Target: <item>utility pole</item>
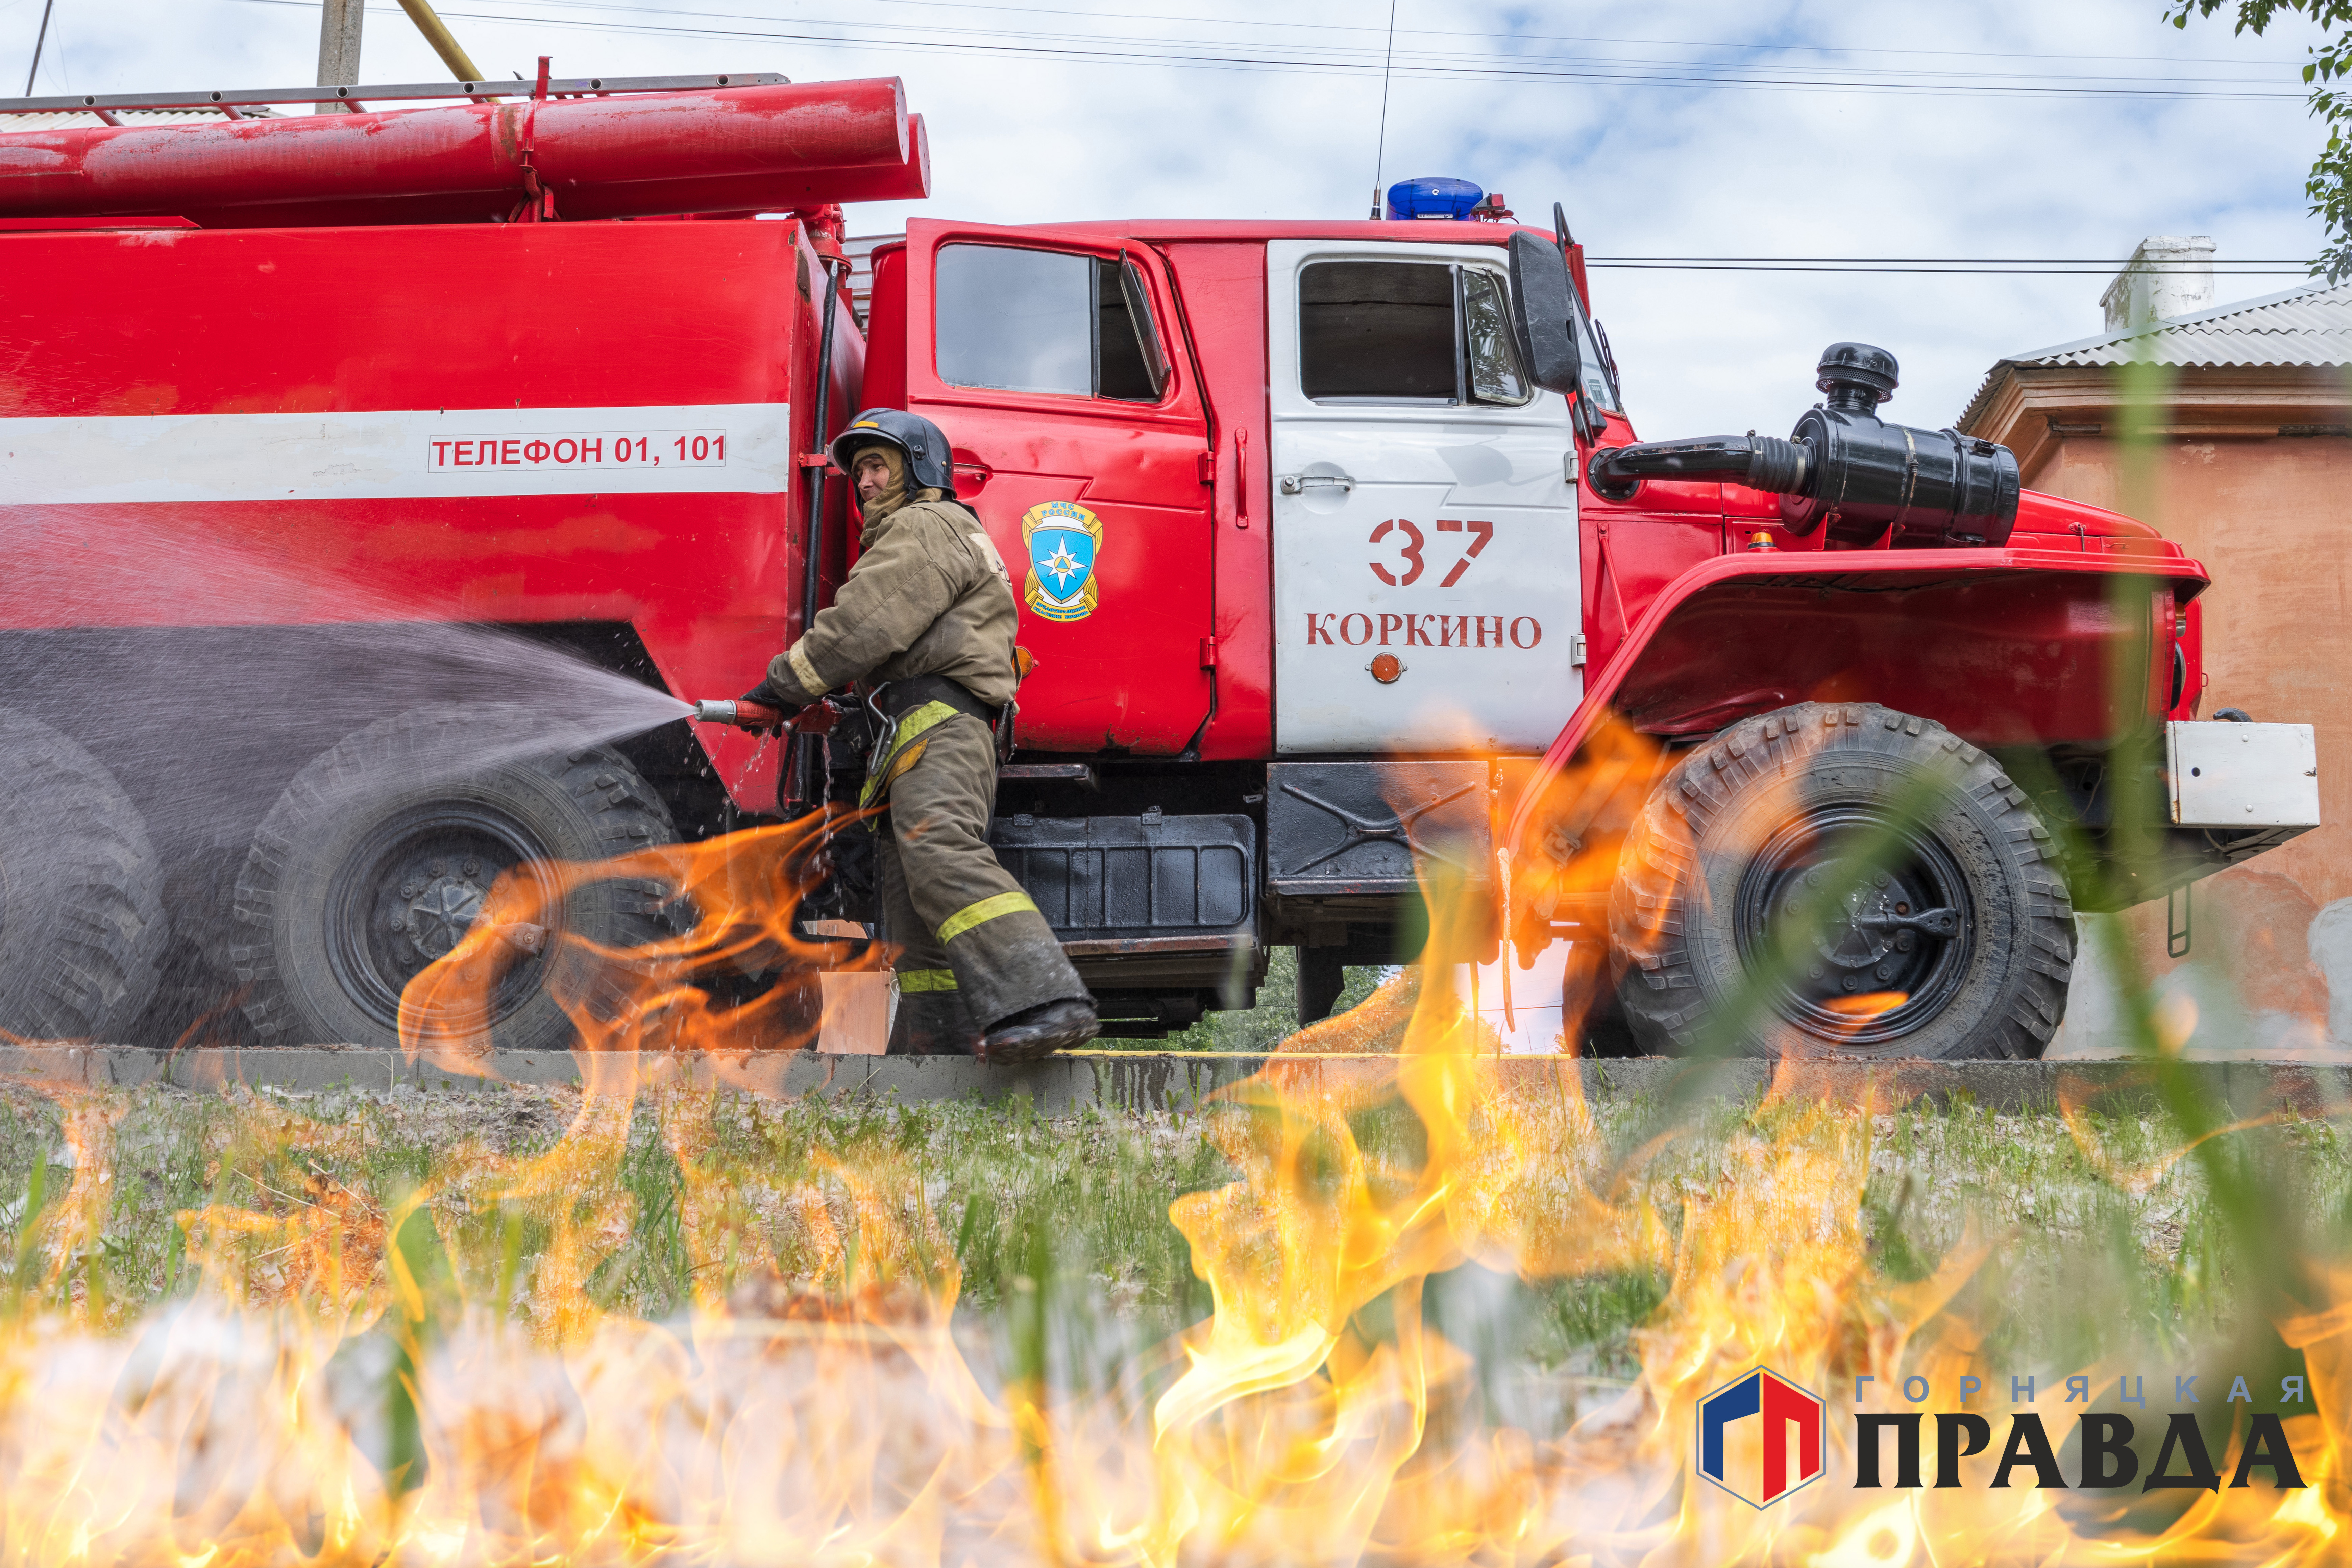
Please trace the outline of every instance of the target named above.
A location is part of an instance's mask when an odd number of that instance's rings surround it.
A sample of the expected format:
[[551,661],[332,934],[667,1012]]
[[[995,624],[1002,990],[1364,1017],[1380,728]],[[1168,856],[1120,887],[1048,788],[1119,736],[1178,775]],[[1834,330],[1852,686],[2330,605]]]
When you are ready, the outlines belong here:
[[[317,86],[356,86],[360,79],[363,10],[362,0],[324,0],[316,80]],[[348,111],[348,105],[331,100],[319,102],[315,107],[319,114]]]

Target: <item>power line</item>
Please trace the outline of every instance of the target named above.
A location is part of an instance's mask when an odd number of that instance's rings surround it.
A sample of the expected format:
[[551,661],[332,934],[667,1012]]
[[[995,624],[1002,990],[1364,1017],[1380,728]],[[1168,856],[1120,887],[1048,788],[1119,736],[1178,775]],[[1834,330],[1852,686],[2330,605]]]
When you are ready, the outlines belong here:
[[[2024,268],[2006,266],[1906,266],[1838,264],[1686,262],[1666,263],[1617,262],[1588,259],[1584,265],[1593,269],[1799,273],[1812,272],[1854,274],[1969,274],[1986,276],[2054,276],[2108,277],[2124,269],[2123,264],[2112,262],[2095,267]],[[2235,270],[2219,274],[2232,277],[2311,277],[2310,264],[2299,262],[2288,268]]]
[[[1607,42],[1660,44],[1682,47],[1885,55],[1912,58],[2083,59],[2171,63],[2196,69],[2202,62],[2163,57],[2117,57],[2010,54],[1983,51],[1845,49],[1816,45],[1756,45],[1694,40],[1616,40],[1559,35],[1480,34],[1405,29],[1451,39],[1502,38],[1517,46],[1543,41],[1580,43]],[[983,4],[981,0],[890,0],[895,4],[937,8],[995,11],[1008,14],[1082,16],[1109,21],[1169,20],[1196,23],[1199,18],[1152,14],[1118,14]],[[619,0],[547,0],[565,9],[632,12],[644,15],[746,21],[781,20],[735,12],[698,11]],[[1010,37],[1066,42],[1121,41],[1188,45],[1197,41],[1194,34],[1181,39],[1103,39],[1092,35],[1042,33],[1011,34],[992,27],[951,29],[987,37]],[[1370,28],[1219,18],[1226,25],[1312,30],[1321,36],[1337,31],[1371,32]],[[1996,73],[1881,69],[1881,76],[1984,78],[1992,75],[2043,79],[2030,73]],[[1711,68],[1709,63],[1631,59],[1596,61],[1600,65]],[[1445,52],[1436,58],[1465,61],[1522,59],[1525,47],[1515,47],[1504,55]],[[2126,76],[2082,78],[2093,81],[2177,82],[2189,78]],[[2224,83],[2249,83],[2275,79],[2269,76],[2223,77],[2208,74],[2203,79]],[[1392,65],[1394,28],[1388,30],[1381,53],[1384,71]],[[1748,63],[1748,68],[1776,71],[1843,68],[1835,67],[1782,67]],[[1325,55],[1360,54],[1369,65],[1370,50],[1326,46]],[[874,24],[824,21],[817,25],[853,27]],[[926,26],[918,30],[926,36],[941,30]],[[2290,65],[2293,61],[2232,63]],[[912,26],[884,23],[879,26],[894,28]]]
[[[1428,79],[1577,81],[1627,87],[1660,86],[1776,90],[1832,90],[1869,95],[2011,98],[2033,96],[2093,100],[2304,101],[2304,89],[2094,85],[2132,79],[2109,78],[1939,81],[1889,79],[1891,75],[1924,76],[1935,73],[1846,73],[1842,76],[1792,77],[1734,74],[1701,65],[1662,65],[1644,69],[1621,64],[1447,64],[1424,58],[1394,68],[1402,75]],[[703,27],[584,19],[533,12],[452,11],[444,15],[496,25],[530,26],[629,36],[730,38],[851,47],[879,47],[920,53],[1044,59],[1082,64],[1334,75],[1365,75],[1374,68],[1370,61],[1347,59],[1339,51],[1249,54],[1176,51],[1181,44],[1160,48],[1114,47],[1116,41],[1097,38],[1024,43],[948,42],[933,37],[888,37],[873,28],[860,37],[857,24],[833,22],[763,27]],[[240,0],[308,9],[312,0]],[[706,12],[704,16],[761,22],[772,19]],[[830,32],[799,30],[813,26],[840,29]],[[608,7],[642,12],[643,6]]]
[[[2129,257],[1936,257],[1907,256],[1805,256],[1626,255],[1607,258],[1612,261],[1746,261],[1962,262],[1991,265],[2012,263],[2023,265],[2085,264],[2121,266],[2134,259]],[[2153,258],[2140,258],[2140,264],[2149,267],[2257,265],[2281,265],[2299,258],[2216,258],[2200,262]]]
[[1630,265],[1650,264],[1771,265],[1805,264],[1945,264],[1988,268],[2014,267],[2082,267],[2155,272],[2204,272],[2305,265],[2304,258],[2172,259],[2158,258],[2068,257],[2032,258],[1801,256],[1629,256],[1589,257],[1587,264]]
[[[1685,47],[1763,52],[1889,56],[1894,57],[2039,60],[2079,60],[2117,63],[2167,63],[2193,68],[2206,62],[2177,56],[2138,56],[1942,49],[1910,49],[1734,40],[1619,37],[1607,36],[1480,33],[1434,29],[1395,29],[1409,37],[1430,37],[1454,40],[1501,39],[1515,45],[1541,42]],[[1292,23],[1232,16],[1206,18],[1197,15],[1129,12],[1005,5],[991,0],[867,0],[871,4],[932,9],[1076,17],[1109,21],[1171,21],[1196,27],[1205,20],[1230,26],[1286,29],[1323,34],[1348,32],[1370,33],[1374,28],[1318,21]],[[2263,58],[2228,62],[2232,65],[2299,67],[2304,61]]]
[[[767,22],[780,19],[735,12],[699,11],[604,0],[547,0],[569,11],[605,11],[705,18],[709,20]],[[1065,44],[1078,43],[1156,44],[1181,47],[1195,47],[1198,38],[1107,38],[1097,36],[1059,33],[1012,33],[997,28],[946,29],[984,38],[1026,38],[1034,42]],[[1372,50],[1325,46],[1318,59],[1307,62],[1246,56],[1224,58],[1234,64],[1272,63],[1293,65],[1303,63],[1369,70]],[[1456,52],[1431,57],[1428,65],[1407,61],[1407,72],[1459,70],[1465,65],[1514,61],[1526,58],[1523,50],[1514,50],[1505,55],[1488,55]],[[809,24],[846,29],[875,28],[914,32],[917,37],[891,41],[917,47],[928,47],[930,39],[942,29],[902,24],[872,24],[824,19]],[[1655,68],[1708,70],[1719,68],[1704,62],[1633,59],[1592,61],[1591,66],[1617,68],[1645,67]],[[1883,68],[1874,73],[1882,80],[1895,77],[1956,77],[1967,79],[1991,79],[1993,73],[1938,71],[1890,71]],[[2157,77],[2086,77],[2073,79],[2084,82],[2151,83],[2178,82],[2185,79]],[[1840,70],[1845,68],[1751,65],[1745,69],[1782,72],[1805,68]],[[2271,79],[2212,77],[2206,79],[2222,84],[2252,83]],[[477,18],[491,20],[520,20],[528,18],[507,13],[476,13]],[[2026,76],[2023,84],[2064,83],[2069,79]],[[656,31],[670,30],[659,23],[625,24],[626,28]],[[1382,70],[1393,68],[1392,48],[1381,52]],[[2302,89],[2266,96],[2305,97]],[[908,4],[944,4],[947,0],[904,0]],[[845,36],[828,40],[853,45],[857,39]],[[1867,79],[1872,73],[1846,69],[1845,74]],[[1822,85],[1805,79],[1798,79],[1794,85]],[[1243,49],[1259,47],[1243,44],[1227,46]],[[678,33],[691,33],[703,30],[677,28]],[[1360,58],[1353,62],[1343,58],[1350,54]],[[1266,26],[1302,26],[1290,24],[1259,24]],[[2021,73],[1997,73],[2014,78]],[[1064,12],[1059,15],[1097,15]]]

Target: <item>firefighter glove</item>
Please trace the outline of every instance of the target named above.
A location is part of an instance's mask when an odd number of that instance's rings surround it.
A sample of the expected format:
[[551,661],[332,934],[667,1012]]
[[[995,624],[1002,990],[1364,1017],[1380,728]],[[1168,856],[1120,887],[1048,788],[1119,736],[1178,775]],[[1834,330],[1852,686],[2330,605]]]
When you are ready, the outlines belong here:
[[761,682],[738,700],[742,702],[754,703],[778,710],[782,721],[778,728],[789,728],[792,719],[806,704],[799,697],[785,694],[771,678],[763,678]]

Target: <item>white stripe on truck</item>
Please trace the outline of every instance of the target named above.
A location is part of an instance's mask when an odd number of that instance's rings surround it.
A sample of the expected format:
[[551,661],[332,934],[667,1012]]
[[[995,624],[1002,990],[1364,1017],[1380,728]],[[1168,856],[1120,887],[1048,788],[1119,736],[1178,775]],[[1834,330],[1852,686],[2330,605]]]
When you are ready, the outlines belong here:
[[793,468],[789,406],[783,404],[712,404],[595,408],[525,408],[0,418],[0,505],[466,498],[601,493],[784,493]]

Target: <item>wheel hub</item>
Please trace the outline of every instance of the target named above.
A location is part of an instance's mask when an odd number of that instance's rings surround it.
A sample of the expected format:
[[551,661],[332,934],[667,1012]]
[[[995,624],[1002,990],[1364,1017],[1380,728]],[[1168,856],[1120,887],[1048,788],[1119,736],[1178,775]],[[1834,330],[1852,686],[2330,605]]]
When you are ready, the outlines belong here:
[[[1941,942],[1958,933],[1958,911],[1948,908],[1922,908],[1918,900],[1934,896],[1931,890],[1913,888],[1916,878],[1901,879],[1882,870],[1844,893],[1837,907],[1816,928],[1808,978],[1847,994],[1878,989],[1898,978],[1923,940]],[[1823,895],[1829,877],[1818,865],[1795,875],[1780,912],[1790,919],[1802,919],[1810,900]]]
[[[1781,828],[1758,855],[1741,881],[1737,934],[1744,961],[1767,979],[1775,1010],[1808,1031],[1842,1046],[1886,1044],[1923,1027],[1956,994],[1974,942],[1966,879],[1949,852],[1928,831],[1895,828],[1866,806],[1822,807]],[[1888,845],[1880,865],[1862,872],[1844,857],[1854,839],[1866,837]],[[1782,944],[1786,921],[1804,934],[1792,952]]]
[[[467,803],[438,802],[392,815],[362,839],[332,878],[329,901],[329,960],[349,996],[387,1026],[396,1026],[405,987],[429,965],[450,956],[483,918],[489,891],[501,875],[544,855],[521,828],[499,811]],[[489,1006],[492,1023],[509,1014],[537,991],[541,963],[539,944],[518,942],[516,954],[501,954]]]
[[414,877],[403,881],[400,891],[407,901],[404,910],[394,913],[391,929],[428,962],[440,959],[451,952],[479,918],[488,888],[478,859],[469,858],[444,870],[445,862],[434,862],[426,868],[427,875],[421,882]]

